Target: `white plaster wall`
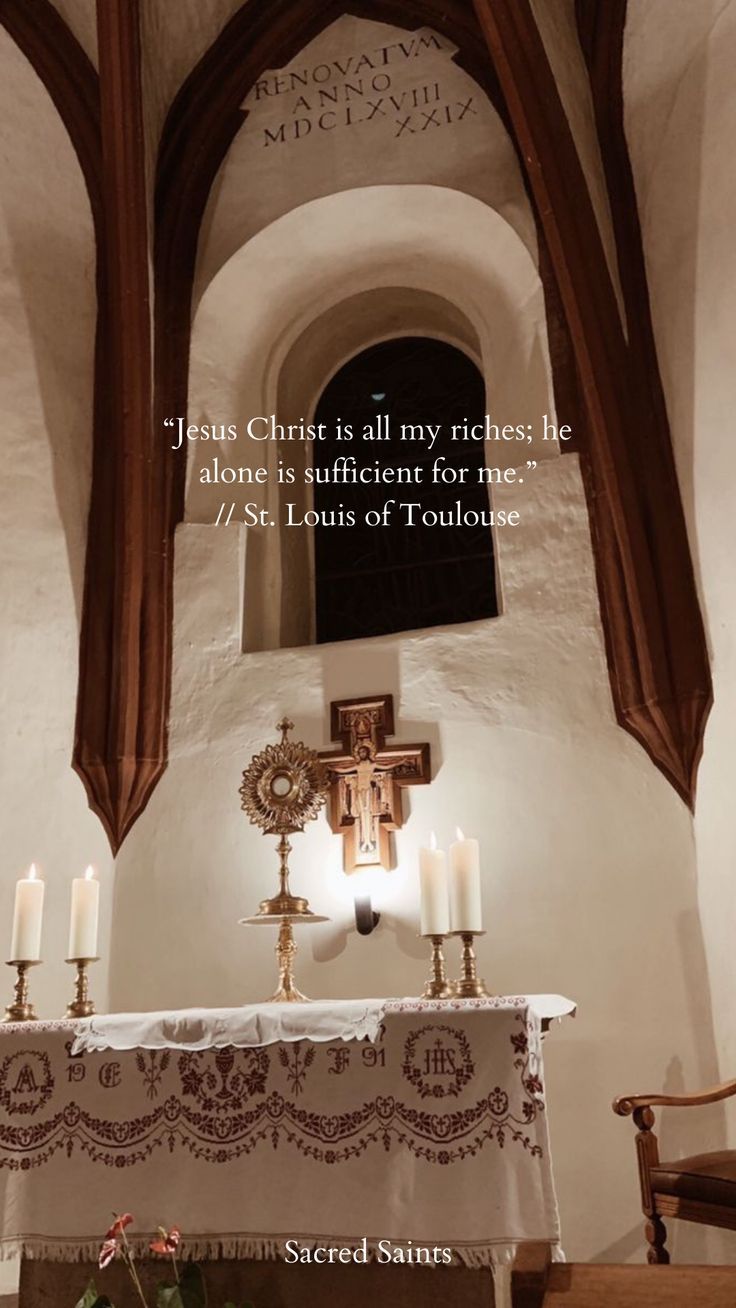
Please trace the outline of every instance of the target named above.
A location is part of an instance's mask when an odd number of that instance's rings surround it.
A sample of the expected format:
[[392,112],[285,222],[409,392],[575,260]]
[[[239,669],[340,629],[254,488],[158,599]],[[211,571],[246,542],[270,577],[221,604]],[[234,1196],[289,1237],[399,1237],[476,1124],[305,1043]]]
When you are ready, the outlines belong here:
[[[281,366],[293,343],[321,314],[360,291],[402,287],[432,293],[460,306],[479,337],[483,362],[489,374],[492,419],[500,424],[517,421],[520,395],[528,420],[539,430],[543,413],[554,415],[541,283],[533,259],[512,227],[493,208],[470,196],[446,187],[393,185],[361,188],[328,196],[294,208],[242,246],[214,280],[199,305],[193,325],[190,382],[190,414],[192,422],[246,422],[252,415],[275,412]],[[212,521],[222,498],[221,488],[199,484],[198,471],[214,454],[235,465],[249,462],[253,445],[247,438],[218,446],[195,444],[189,450],[187,517]],[[346,359],[342,338],[334,340],[334,368]],[[534,442],[532,456],[544,459],[553,447]],[[327,380],[316,376],[310,402],[314,402]],[[493,450],[497,463],[510,458],[508,445]]]
[[[489,379],[488,410],[497,424],[527,422],[539,433],[544,413],[554,418],[542,290],[534,260],[515,231],[495,210],[470,196],[441,186],[368,186],[325,197],[297,207],[262,230],[233,256],[212,281],[199,304],[193,327],[189,408],[191,421],[245,425],[250,417],[278,413],[283,393],[285,359],[300,336],[319,331],[319,318],[361,292],[429,292],[447,302],[451,341],[456,330],[451,305],[458,304],[479,341],[482,364]],[[272,443],[255,443],[244,434],[235,441],[193,444],[188,451],[187,519],[213,522],[223,501],[252,502],[278,513],[278,488],[274,482],[277,458],[290,462],[292,451]],[[246,646],[269,649],[281,645],[281,534],[266,527],[255,529],[248,566],[249,609]],[[329,368],[298,378],[303,408],[298,416],[308,420],[328,377],[358,348],[354,332],[335,333]],[[200,474],[216,457],[221,465],[269,466],[271,477],[264,487],[201,483]],[[556,445],[536,440],[524,448],[525,457],[541,460],[555,455]],[[500,443],[487,451],[488,462],[504,466],[516,456],[512,446]]]
[[[113,1007],[235,1003],[267,997],[275,978],[271,933],[237,926],[275,886],[275,843],[259,835],[239,810],[238,785],[251,755],[275,736],[274,724],[285,710],[294,717],[297,737],[326,748],[330,699],[390,690],[396,698],[399,738],[431,740],[436,779],[408,796],[406,825],[396,838],[397,868],[375,877],[374,896],[383,918],[373,937],[358,938],[351,920],[351,881],[341,873],[341,846],[322,817],[293,841],[293,884],[332,922],[303,932],[298,979],[312,996],[418,993],[427,963],[417,932],[417,851],[433,827],[446,844],[457,822],[482,841],[487,935],[479,944],[483,970],[492,987],[505,992],[557,990],[577,998],[580,1016],[555,1030],[547,1045],[550,1115],[566,1249],[574,1258],[642,1258],[631,1126],[612,1117],[610,1102],[615,1093],[712,1077],[715,1063],[697,911],[691,822],[687,811],[635,742],[616,726],[611,710],[582,487],[573,455],[550,462],[522,487],[503,492],[503,503],[523,510],[523,528],[497,533],[505,607],[501,619],[399,637],[248,655],[240,653],[243,541],[239,530],[187,523],[178,532],[171,765],[118,858],[112,973]],[[592,1167],[605,1178],[605,1202],[591,1202]],[[688,1253],[705,1257],[704,1236],[695,1231]],[[676,1120],[664,1130],[669,1149],[679,1148]],[[720,1120],[713,1119],[707,1139],[719,1140]]]
[[[42,948],[45,962],[32,976],[33,994],[42,1017],[60,1017],[71,993],[72,972],[65,964],[71,879],[93,862],[103,884],[101,951],[106,958],[112,893],[112,858],[101,826],[88,810],[83,786],[71,769],[78,654],[78,614],[81,597],[89,479],[94,321],[94,239],[84,184],[66,132],[35,74],[4,32],[0,31],[0,357],[2,361],[2,461],[0,468],[0,788],[2,799],[2,857],[0,861],[0,949],[4,960],[9,950],[15,881],[35,859],[46,882],[46,914]],[[106,963],[99,964],[93,983],[101,1004],[106,1003]],[[13,1285],[15,1268],[0,1265],[0,1291]],[[2,1008],[10,997],[11,974],[3,967]]]
[[[263,74],[263,87],[286,88],[274,95],[256,87],[243,102],[248,114],[219,172],[207,206],[200,241],[195,301],[221,266],[256,233],[298,205],[335,192],[380,185],[432,183],[476,196],[502,214],[536,256],[536,231],[515,150],[497,113],[479,86],[453,60],[454,46],[427,27],[412,32],[343,14],[282,69]],[[339,94],[337,105],[326,99],[321,108],[329,113],[326,130],[320,130],[320,92]],[[289,86],[289,75],[307,72],[308,86]],[[412,95],[426,87],[431,98],[413,108]],[[265,132],[277,133],[284,124],[285,143],[271,143]],[[363,96],[350,92],[363,81]],[[371,90],[371,78],[377,77],[378,91]],[[346,126],[348,109],[354,121]]]
[[[697,904],[691,817],[612,712],[583,495],[576,461],[569,456],[549,462],[504,499],[523,508],[524,528],[497,534],[503,616],[493,621],[359,643],[242,655],[243,581],[249,541],[237,531],[212,527],[211,505],[192,499],[177,544],[176,635],[170,767],[119,857],[111,999],[115,1007],[237,1002],[267,996],[273,981],[272,939],[236,925],[274,885],[274,851],[239,813],[238,780],[252,753],[274,736],[274,723],[287,710],[308,743],[327,747],[328,701],[350,694],[394,693],[401,737],[431,740],[437,779],[409,797],[409,821],[397,839],[397,870],[378,877],[374,895],[383,915],[378,932],[365,941],[351,927],[351,883],[342,875],[340,845],[322,819],[294,843],[294,883],[333,923],[309,933],[301,948],[300,975],[308,994],[333,995],[419,991],[427,964],[416,936],[416,858],[432,826],[447,843],[457,822],[483,842],[488,935],[480,946],[484,972],[497,990],[560,990],[579,1000],[580,1017],[556,1031],[547,1048],[552,1127],[566,1247],[571,1257],[624,1260],[643,1256],[631,1127],[609,1111],[614,1094],[642,1086],[675,1088],[714,1076],[716,1063]],[[490,398],[501,393],[509,420],[550,389],[537,276],[532,260],[506,222],[480,202],[442,188],[376,188],[324,198],[281,218],[231,259],[202,301],[194,328],[190,412],[193,419],[238,420],[272,406],[292,344],[330,306],[370,288],[407,284],[452,301],[477,331]],[[708,1258],[708,1234],[685,1229],[673,1239],[678,1257]],[[722,1116],[703,1116],[690,1147],[721,1143]],[[682,1124],[665,1118],[662,1143],[668,1152],[683,1152]],[[590,1203],[591,1154],[606,1180],[606,1204]],[[373,246],[361,235],[365,215]]]
[[[398,869],[376,879],[382,925],[368,941],[358,937],[351,924],[351,883],[342,875],[340,845],[322,819],[294,844],[294,884],[334,920],[304,939],[299,974],[309,994],[336,995],[419,990],[427,964],[416,936],[416,852],[433,825],[446,843],[457,821],[483,841],[488,935],[480,948],[484,971],[498,990],[557,989],[578,998],[580,1018],[556,1032],[549,1046],[549,1085],[560,1197],[568,1252],[580,1258],[642,1256],[631,1130],[610,1113],[611,1097],[633,1085],[678,1086],[683,1078],[708,1078],[716,1069],[698,921],[691,822],[684,807],[635,742],[615,725],[611,707],[584,502],[576,461],[570,456],[549,462],[506,499],[520,498],[525,527],[497,535],[504,616],[493,621],[360,643],[242,655],[243,577],[249,540],[211,525],[212,512],[202,501],[177,541],[176,638],[170,767],[120,855],[112,991],[114,1006],[236,1002],[268,995],[273,979],[272,939],[236,925],[273,886],[274,850],[239,813],[240,772],[286,710],[310,744],[327,746],[328,703],[339,696],[388,690],[396,697],[400,735],[432,742],[437,779],[409,798],[410,818],[397,840]],[[346,295],[399,282],[451,299],[478,332],[489,390],[509,416],[549,392],[537,272],[517,236],[487,206],[442,188],[367,188],[316,202],[280,219],[239,252],[205,295],[195,324],[190,412],[215,420],[242,420],[277,394],[283,362],[308,323]],[[597,1212],[582,1183],[593,1147],[606,1178],[607,1203]],[[705,1257],[705,1236],[697,1231],[677,1251]],[[702,1121],[709,1140],[720,1140],[720,1117]],[[448,237],[461,228],[465,238],[450,258]],[[677,1122],[665,1126],[665,1142],[677,1148]],[[380,244],[363,242],[363,217]],[[657,982],[666,966],[673,978],[666,991]]]
[[[155,151],[167,112],[182,84],[236,11],[241,7],[242,0],[144,0],[141,9],[141,35],[147,139],[151,149]],[[89,0],[64,0],[65,4],[86,4]]]
[[[711,649],[715,694],[700,771],[695,825],[700,906],[711,981],[722,1077],[736,1075],[736,1031],[733,1016],[736,982],[732,953],[736,922],[736,831],[733,820],[733,782],[736,766],[736,566],[734,550],[733,510],[736,481],[734,333],[736,329],[736,246],[733,235],[736,206],[736,80],[736,2],[728,0],[630,0],[625,54],[626,122],[640,208],[655,330],[678,468]],[[732,1146],[736,1137],[734,1112],[730,1116]]]
[[[380,876],[374,893],[383,921],[367,941],[355,934],[339,845],[322,818],[294,843],[294,881],[333,921],[305,933],[299,957],[301,982],[315,996],[419,990],[427,963],[416,936],[416,853],[432,825],[446,843],[457,821],[483,841],[487,935],[479,948],[485,977],[497,990],[561,990],[579,1000],[580,1016],[555,1030],[546,1046],[552,1134],[567,1253],[580,1259],[642,1257],[631,1127],[609,1113],[616,1091],[707,1083],[717,1071],[698,907],[700,893],[724,1066],[736,1051],[728,1018],[734,899],[728,781],[733,735],[733,571],[729,557],[732,385],[727,364],[734,180],[728,147],[735,125],[727,88],[734,54],[734,5],[701,0],[633,0],[629,43],[639,32],[643,82],[629,81],[632,149],[640,190],[659,344],[714,652],[717,698],[703,766],[697,823],[698,885],[691,822],[684,807],[633,740],[616,726],[611,709],[582,490],[575,458],[555,459],[504,500],[524,509],[524,529],[498,534],[504,617],[488,622],[368,642],[246,655],[240,652],[245,541],[238,532],[191,521],[179,529],[171,765],[118,859],[110,997],[112,1008],[230,1002],[264,997],[274,981],[271,939],[236,925],[275,884],[274,851],[239,812],[239,775],[285,709],[309,743],[326,747],[328,700],[347,694],[393,691],[400,736],[431,740],[436,774],[432,787],[410,794],[394,872]],[[10,363],[3,396],[5,451],[2,481],[2,772],[4,860],[0,875],[0,922],[9,930],[14,880],[35,857],[48,879],[47,963],[33,980],[42,1013],[55,1015],[69,983],[64,958],[69,881],[90,859],[97,864],[110,902],[110,862],[106,841],[69,766],[76,685],[76,647],[88,481],[93,317],[92,233],[82,182],[63,129],[26,63],[0,32],[3,72],[1,352]],[[720,1112],[691,1123],[664,1115],[664,1152],[687,1151],[725,1139]],[[683,1230],[673,1240],[676,1257],[708,1257],[709,1233]],[[305,324],[310,289],[296,292],[294,332],[271,342],[278,362]],[[213,368],[219,339],[204,314],[194,367]],[[411,226],[419,270],[436,236],[416,216]],[[348,293],[379,284],[386,264],[367,259]],[[459,293],[446,269],[426,290]],[[297,242],[293,261],[310,277],[309,250]],[[99,965],[96,989],[105,1003],[105,973]],[[472,224],[457,258],[474,245]]]
[[[0,920],[8,949],[15,879],[36,859],[46,881],[45,965],[32,979],[41,1014],[57,1015],[70,978],[64,964],[70,880],[92,862],[99,868],[107,908],[111,897],[111,855],[99,821],[89,813],[82,783],[71,770],[78,655],[78,617],[81,601],[91,458],[92,369],[95,319],[94,238],[84,182],[65,130],[36,75],[4,32],[0,32],[2,79],[0,219],[1,223],[0,353],[5,363],[3,389],[3,452],[0,498],[2,509],[2,648],[0,760],[0,792],[3,798],[3,856],[0,871]],[[98,968],[94,983],[102,998],[105,993],[104,968]]]

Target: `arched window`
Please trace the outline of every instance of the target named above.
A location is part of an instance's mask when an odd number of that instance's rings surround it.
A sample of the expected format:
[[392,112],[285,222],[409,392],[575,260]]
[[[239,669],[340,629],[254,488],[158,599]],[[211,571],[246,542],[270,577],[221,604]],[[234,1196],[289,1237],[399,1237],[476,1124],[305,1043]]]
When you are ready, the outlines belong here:
[[[314,420],[326,424],[328,439],[314,445],[315,469],[329,468],[340,454],[354,455],[359,466],[381,464],[424,469],[422,484],[315,484],[314,507],[320,515],[353,510],[357,526],[317,526],[315,532],[316,641],[337,641],[488,618],[497,614],[492,536],[488,527],[405,525],[403,514],[393,509],[387,526],[362,526],[367,511],[379,511],[388,499],[420,503],[422,511],[452,510],[459,498],[465,510],[488,511],[488,491],[478,475],[484,464],[484,442],[451,440],[452,424],[484,422],[486,389],[480,371],[464,352],[443,342],[425,337],[403,337],[373,346],[347,362],[329,382],[318,403]],[[464,484],[433,484],[430,470],[440,455],[448,464],[469,469]],[[401,426],[441,425],[441,432],[431,448],[428,441],[399,440]],[[389,416],[390,441],[360,440],[361,433],[380,416]],[[336,422],[351,424],[356,437],[348,443],[336,439]]]

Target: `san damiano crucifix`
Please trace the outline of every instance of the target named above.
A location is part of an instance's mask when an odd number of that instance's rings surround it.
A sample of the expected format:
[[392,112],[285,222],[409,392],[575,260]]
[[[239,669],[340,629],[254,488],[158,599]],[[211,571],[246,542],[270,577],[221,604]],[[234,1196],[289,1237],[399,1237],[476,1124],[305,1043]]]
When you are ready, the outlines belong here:
[[430,744],[386,744],[386,736],[394,733],[393,696],[382,695],[331,702],[331,739],[341,741],[341,749],[321,752],[319,756],[329,773],[330,783],[328,816],[333,831],[344,836],[344,870],[348,873],[372,866],[392,867],[391,832],[403,826],[402,787],[428,783],[431,779]]

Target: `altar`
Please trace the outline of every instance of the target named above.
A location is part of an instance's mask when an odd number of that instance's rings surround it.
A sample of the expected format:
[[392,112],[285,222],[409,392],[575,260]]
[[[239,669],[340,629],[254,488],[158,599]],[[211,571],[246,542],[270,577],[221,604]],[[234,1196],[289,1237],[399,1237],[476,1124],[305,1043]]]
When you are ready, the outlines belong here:
[[0,1028],[0,1209],[3,1255],[62,1262],[95,1261],[112,1209],[134,1215],[128,1234],[132,1248],[145,1253],[158,1226],[180,1226],[185,1258],[279,1260],[289,1263],[342,1261],[492,1268],[509,1262],[519,1241],[546,1241],[558,1255],[560,1234],[549,1146],[542,1055],[543,1026],[575,1008],[557,995],[460,1000],[381,999],[94,1017],[80,1021],[17,1023]]

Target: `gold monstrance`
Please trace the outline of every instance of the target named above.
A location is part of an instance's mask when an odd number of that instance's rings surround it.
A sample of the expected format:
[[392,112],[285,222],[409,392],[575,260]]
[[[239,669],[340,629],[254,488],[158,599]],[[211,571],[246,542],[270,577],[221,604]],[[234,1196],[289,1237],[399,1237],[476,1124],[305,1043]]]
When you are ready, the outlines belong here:
[[276,951],[279,968],[279,986],[269,1002],[304,1002],[306,997],[294,985],[293,966],[297,949],[293,933],[293,925],[325,922],[328,918],[312,912],[306,899],[292,894],[289,885],[288,857],[292,848],[287,836],[304,830],[305,823],[316,818],[325,801],[330,782],[327,771],[316,753],[300,742],[289,741],[287,737],[294,724],[285,717],[277,726],[282,740],[254,756],[244,773],[240,791],[242,806],[252,823],[260,827],[264,833],[278,835],[279,890],[276,895],[261,902],[258,914],[240,921],[248,925],[279,925]]

